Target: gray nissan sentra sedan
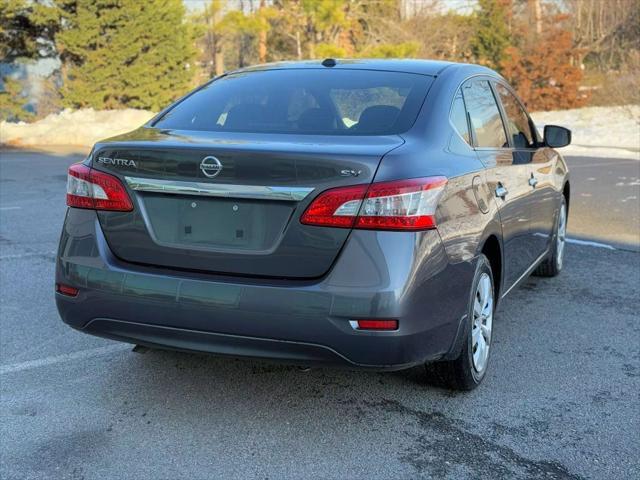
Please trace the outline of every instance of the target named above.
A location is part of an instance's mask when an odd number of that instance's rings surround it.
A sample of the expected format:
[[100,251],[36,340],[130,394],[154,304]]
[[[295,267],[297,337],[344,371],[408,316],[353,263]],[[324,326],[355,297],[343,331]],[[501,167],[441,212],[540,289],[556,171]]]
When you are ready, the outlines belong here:
[[138,130],[97,143],[85,161],[69,167],[66,216],[57,257],[56,302],[63,321],[83,332],[145,346],[282,360],[300,364],[325,364],[391,370],[423,365],[451,388],[472,389],[481,382],[488,368],[497,302],[532,273],[552,277],[562,270],[570,187],[567,165],[555,149],[570,144],[570,130],[548,125],[542,138],[510,86],[496,72],[480,66],[430,61],[357,60],[269,64],[219,76],[175,103]]

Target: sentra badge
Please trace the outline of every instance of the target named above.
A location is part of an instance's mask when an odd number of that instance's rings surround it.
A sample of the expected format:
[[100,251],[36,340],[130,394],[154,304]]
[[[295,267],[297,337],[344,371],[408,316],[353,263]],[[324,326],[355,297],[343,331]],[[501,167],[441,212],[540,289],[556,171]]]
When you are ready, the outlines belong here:
[[137,168],[135,161],[127,159],[118,158],[98,157],[97,162],[107,165],[122,166]]

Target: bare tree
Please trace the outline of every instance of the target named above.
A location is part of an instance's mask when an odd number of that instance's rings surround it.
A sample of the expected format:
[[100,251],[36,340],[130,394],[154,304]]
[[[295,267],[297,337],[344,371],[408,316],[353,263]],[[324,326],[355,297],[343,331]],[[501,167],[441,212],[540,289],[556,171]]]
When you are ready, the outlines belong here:
[[632,50],[638,51],[640,39],[640,0],[563,0],[563,8],[570,13],[575,46],[577,50],[583,52],[583,56],[589,56],[604,70],[618,66],[626,60],[625,56]]
[[529,0],[530,8],[533,13],[533,16],[536,28],[536,33],[538,36],[542,34],[542,8],[540,0]]
[[200,15],[200,21],[204,23],[204,50],[210,66],[210,74],[217,76],[224,73],[225,67],[224,62],[222,30],[223,5],[221,0],[213,0],[207,4]]

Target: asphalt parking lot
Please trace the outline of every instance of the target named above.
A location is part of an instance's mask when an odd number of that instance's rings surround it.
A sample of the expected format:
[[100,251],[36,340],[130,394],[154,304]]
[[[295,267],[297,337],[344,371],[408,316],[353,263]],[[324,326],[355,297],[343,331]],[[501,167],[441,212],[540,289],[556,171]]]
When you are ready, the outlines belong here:
[[53,279],[55,251],[65,209],[64,192],[67,166],[82,156],[4,150],[0,157],[0,478],[92,479],[317,478],[522,478],[569,479],[640,478],[640,161],[570,157],[573,181],[569,233],[572,238],[604,245],[568,244],[565,272],[555,279],[532,278],[503,301],[497,315],[492,366],[485,383],[473,393],[455,394],[425,383],[419,369],[393,373],[368,373],[326,369],[303,370],[296,367],[173,352],[133,353],[130,346],[82,335],[61,323],[54,306]]

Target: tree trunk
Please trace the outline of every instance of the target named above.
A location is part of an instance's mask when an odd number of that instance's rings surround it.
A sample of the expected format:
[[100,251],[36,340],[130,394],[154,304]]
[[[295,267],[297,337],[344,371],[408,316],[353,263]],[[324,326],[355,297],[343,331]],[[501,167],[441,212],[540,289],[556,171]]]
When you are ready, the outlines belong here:
[[238,52],[238,67],[242,69],[245,65],[245,45],[246,41],[244,32],[243,34],[242,32],[240,35],[239,47]]
[[[258,42],[258,46],[259,62],[262,63],[266,63],[267,53],[267,35],[266,26],[263,24],[259,32]],[[261,13],[265,6],[265,0],[260,0],[260,6],[259,6]]]
[[542,34],[542,10],[540,0],[529,0],[531,10],[532,8],[535,25],[536,33],[538,36]]
[[258,47],[259,61],[261,63],[266,63],[267,51],[267,35],[266,31],[262,30],[261,30],[259,34],[259,43]]
[[310,40],[308,46],[308,51],[309,59],[315,59],[315,42],[312,40]]
[[217,67],[216,59],[217,45],[217,40],[215,36],[212,32],[207,32],[207,45],[208,55],[210,56],[209,61],[212,63],[209,67],[209,75],[216,75]]
[[296,30],[296,48],[297,58],[298,60],[302,60],[302,52],[301,39],[300,32]]
[[217,76],[221,75],[225,72],[224,59],[224,55],[221,49],[220,51],[216,51],[215,56],[215,62],[214,60],[215,66],[215,75]]

